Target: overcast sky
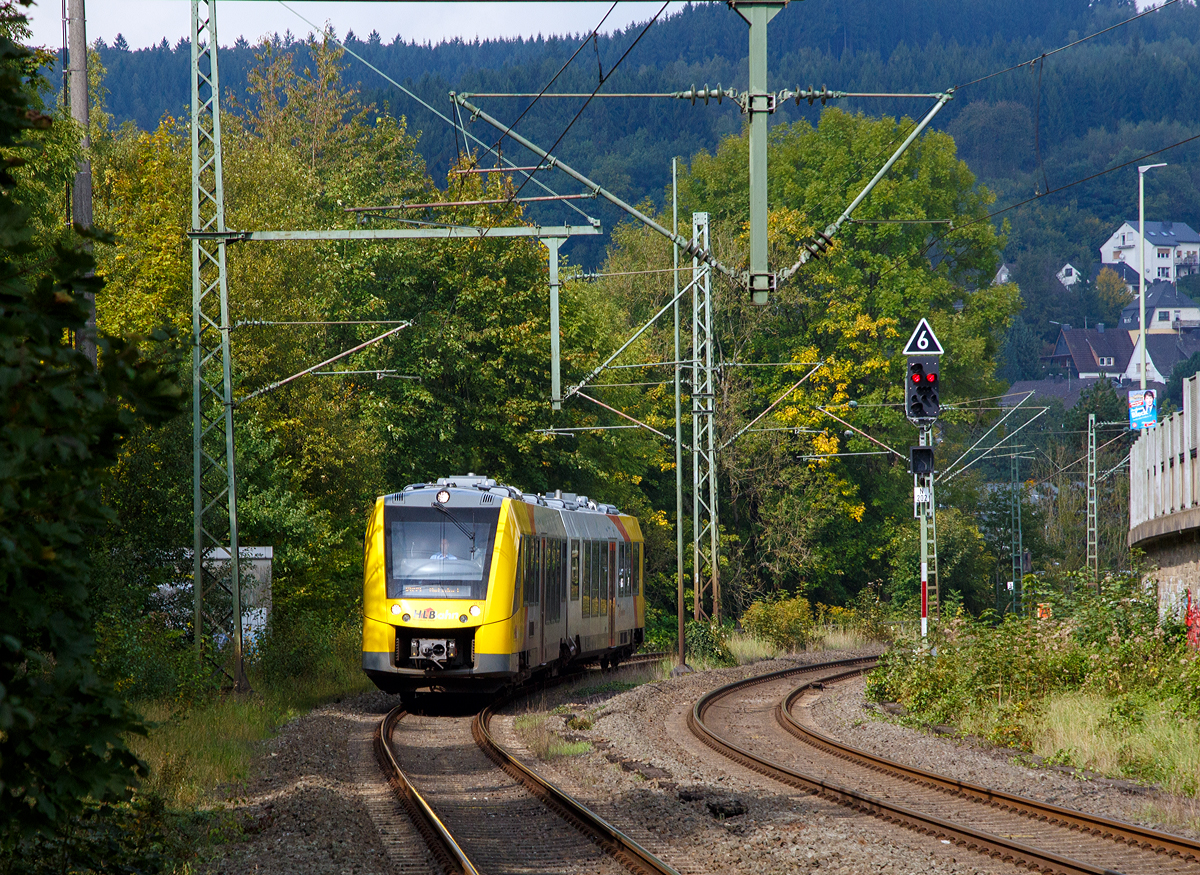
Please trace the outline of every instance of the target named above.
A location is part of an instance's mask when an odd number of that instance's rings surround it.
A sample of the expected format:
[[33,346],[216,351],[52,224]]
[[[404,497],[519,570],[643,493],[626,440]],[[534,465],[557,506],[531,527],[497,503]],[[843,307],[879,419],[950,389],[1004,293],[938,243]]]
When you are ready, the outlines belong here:
[[[219,41],[224,46],[243,36],[250,42],[265,34],[290,30],[299,37],[313,30],[296,12],[320,26],[330,23],[340,36],[351,30],[364,39],[374,28],[388,44],[399,34],[405,40],[438,42],[458,36],[466,39],[590,32],[612,4],[607,2],[435,2],[288,2],[286,7],[276,0],[222,0],[218,4]],[[172,45],[188,35],[190,0],[86,0],[88,43],[100,37],[110,44],[121,33],[132,49],[159,43],[165,36]],[[40,0],[31,10],[35,44],[53,47],[62,45],[61,0]],[[662,3],[632,1],[621,2],[605,22],[604,32],[649,19]]]

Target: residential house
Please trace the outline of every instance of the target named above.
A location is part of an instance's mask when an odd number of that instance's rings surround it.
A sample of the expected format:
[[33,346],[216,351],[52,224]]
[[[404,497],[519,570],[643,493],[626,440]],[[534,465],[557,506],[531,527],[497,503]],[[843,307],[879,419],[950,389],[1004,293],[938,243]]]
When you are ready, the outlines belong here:
[[[1158,222],[1146,221],[1145,226],[1145,270],[1147,279],[1160,279],[1174,283],[1179,277],[1200,273],[1200,234],[1182,222]],[[1100,248],[1102,265],[1128,264],[1136,271],[1141,271],[1140,238],[1137,221],[1125,221]]]
[[992,281],[992,285],[999,285],[1008,283],[1012,281],[1012,267],[1006,263],[1002,263]]
[[[1156,280],[1146,286],[1146,313],[1148,334],[1171,333],[1200,327],[1200,307],[1173,284],[1165,281]],[[1119,328],[1134,334],[1139,333],[1139,302],[1135,300],[1122,309]]]
[[1053,354],[1046,359],[1065,368],[1073,379],[1093,379],[1118,377],[1127,371],[1134,348],[1129,332],[1121,330],[1107,330],[1102,322],[1093,329],[1074,329],[1064,324],[1060,330]]
[[[1200,332],[1186,331],[1178,333],[1147,333],[1146,364],[1147,383],[1166,383],[1175,366],[1200,351]],[[1123,379],[1139,383],[1141,372],[1141,338],[1134,343],[1129,363],[1123,375]]]
[[1062,285],[1068,288],[1078,282],[1082,277],[1078,269],[1069,263],[1067,263],[1057,272],[1056,277]]

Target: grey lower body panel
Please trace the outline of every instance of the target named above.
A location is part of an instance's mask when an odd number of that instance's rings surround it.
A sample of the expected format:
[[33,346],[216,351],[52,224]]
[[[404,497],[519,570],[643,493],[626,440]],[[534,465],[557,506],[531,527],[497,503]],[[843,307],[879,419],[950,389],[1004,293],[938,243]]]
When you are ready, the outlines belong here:
[[467,669],[430,670],[395,667],[391,652],[363,652],[363,670],[382,691],[393,693],[409,692],[432,687],[449,691],[486,693],[493,692],[514,681],[518,675],[516,655],[503,654],[476,654],[474,667]]

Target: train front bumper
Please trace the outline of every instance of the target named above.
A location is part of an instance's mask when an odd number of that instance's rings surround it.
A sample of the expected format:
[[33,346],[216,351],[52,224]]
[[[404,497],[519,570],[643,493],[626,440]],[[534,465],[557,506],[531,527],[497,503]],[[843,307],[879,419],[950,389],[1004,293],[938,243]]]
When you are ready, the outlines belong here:
[[[512,653],[488,653],[479,651],[479,644],[497,640],[489,626],[450,629],[416,628],[396,626],[367,618],[364,623],[363,670],[379,688],[389,692],[403,692],[432,686],[448,690],[471,690],[477,692],[498,689],[519,673],[519,657]],[[442,665],[421,657],[413,658],[411,651],[413,641],[452,640],[458,645],[454,661],[444,660]]]

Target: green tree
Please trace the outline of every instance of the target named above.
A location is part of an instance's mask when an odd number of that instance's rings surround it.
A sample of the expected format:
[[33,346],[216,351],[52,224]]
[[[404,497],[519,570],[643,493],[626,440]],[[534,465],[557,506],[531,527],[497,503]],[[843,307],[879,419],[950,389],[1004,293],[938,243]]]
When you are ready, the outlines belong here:
[[1166,398],[1174,404],[1176,409],[1183,410],[1183,381],[1188,378],[1200,372],[1200,353],[1195,353],[1186,360],[1178,363],[1174,367],[1168,379],[1165,392]]
[[[742,542],[756,587],[798,589],[826,602],[842,603],[866,581],[885,576],[892,527],[909,504],[903,466],[892,457],[827,458],[842,451],[868,452],[879,448],[831,417],[825,410],[894,446],[910,443],[913,433],[900,412],[903,340],[922,316],[930,319],[948,352],[942,366],[943,402],[998,394],[994,373],[1000,333],[1019,305],[1014,285],[991,286],[1000,242],[990,224],[960,220],[983,215],[991,196],[956,157],[953,140],[936,132],[915,142],[857,212],[856,219],[955,219],[955,230],[935,248],[927,226],[916,224],[847,224],[827,255],[810,263],[779,291],[770,308],[752,308],[739,291],[721,288],[722,348],[729,360],[798,363],[783,371],[740,369],[723,374],[724,419],[733,431],[805,374],[801,363],[824,363],[779,406],[774,423],[803,430],[791,436],[756,435],[732,445],[725,453],[735,513],[744,514],[751,527]],[[862,186],[911,122],[889,118],[873,119],[827,109],[816,129],[803,122],[774,128],[771,141],[772,259],[778,265],[794,261],[797,243],[833,219]],[[684,203],[706,206],[718,224],[715,247],[725,262],[741,263],[745,244],[745,136],[725,140],[715,154],[695,157],[683,185]]]
[[[937,510],[937,533],[938,585],[940,598],[944,601],[958,599],[974,615],[994,606],[992,574],[996,559],[987,551],[984,537],[974,522],[960,510],[946,507]],[[919,608],[920,584],[920,541],[917,521],[909,520],[898,528],[890,553],[892,565],[886,592],[896,607]]]
[[[87,276],[94,263],[79,237],[54,240],[47,256],[31,268],[27,260],[37,245],[35,216],[13,170],[28,161],[36,164],[40,155],[28,132],[49,127],[52,119],[39,110],[33,55],[5,35],[0,37],[0,328],[0,403],[6,413],[0,436],[0,593],[5,609],[0,617],[0,853],[9,858],[23,839],[57,831],[90,800],[102,802],[126,797],[140,766],[123,741],[124,734],[142,729],[133,711],[97,676],[93,663],[92,617],[87,605],[92,565],[83,544],[88,531],[109,522],[112,512],[96,498],[123,440],[141,420],[162,421],[177,412],[181,390],[157,361],[144,357],[135,338],[100,332],[98,370],[68,340],[85,328],[86,314],[82,293],[101,291],[102,281]],[[24,21],[11,5],[0,11],[0,32],[20,31]]]
[[1066,430],[1082,431],[1087,429],[1089,414],[1095,414],[1097,423],[1125,422],[1128,418],[1128,409],[1127,402],[1116,390],[1108,380],[1098,380],[1082,391],[1077,402],[1066,414],[1063,425]]
[[997,375],[1011,383],[1023,380],[1037,380],[1043,375],[1043,366],[1040,358],[1042,353],[1043,343],[1041,336],[1036,332],[1021,318],[1017,317],[1012,322],[1006,335],[1002,356],[1004,363]]
[[[640,484],[655,450],[645,438],[615,431],[567,439],[538,432],[552,425],[594,425],[607,413],[575,407],[555,415],[549,408],[549,316],[546,250],[534,240],[484,238],[479,240],[258,244],[231,247],[228,256],[236,396],[245,395],[379,334],[386,326],[367,324],[279,325],[283,322],[410,322],[409,328],[331,368],[386,373],[304,378],[238,407],[236,422],[242,542],[275,546],[274,609],[279,617],[294,612],[343,617],[361,594],[361,531],[375,496],[446,474],[476,471],[505,479],[526,490],[571,489],[611,500],[626,509],[646,510]],[[227,224],[237,228],[352,228],[358,219],[345,208],[422,201],[489,199],[512,193],[511,180],[451,173],[442,192],[426,174],[404,121],[365,103],[345,81],[342,51],[324,38],[289,47],[266,42],[257,47],[248,96],[224,115]],[[130,231],[101,262],[113,292],[100,308],[103,323],[140,326],[164,320],[190,331],[189,184],[185,125],[168,117],[150,134],[124,128],[107,136],[97,164],[98,220]],[[142,606],[161,575],[161,555],[189,542],[191,445],[187,424],[140,434],[119,468],[125,544],[139,540],[137,570],[113,569],[114,604]],[[568,371],[593,368],[600,350],[613,348],[625,314],[582,286],[563,290],[563,331]],[[453,224],[510,225],[525,221],[518,207],[487,205],[430,211],[420,218]],[[131,648],[115,634],[107,640],[115,659]]]
[[1116,326],[1119,320],[1121,311],[1133,298],[1127,286],[1111,268],[1104,267],[1098,274],[1094,283],[1094,293],[1098,307],[1100,320],[1111,326]]

